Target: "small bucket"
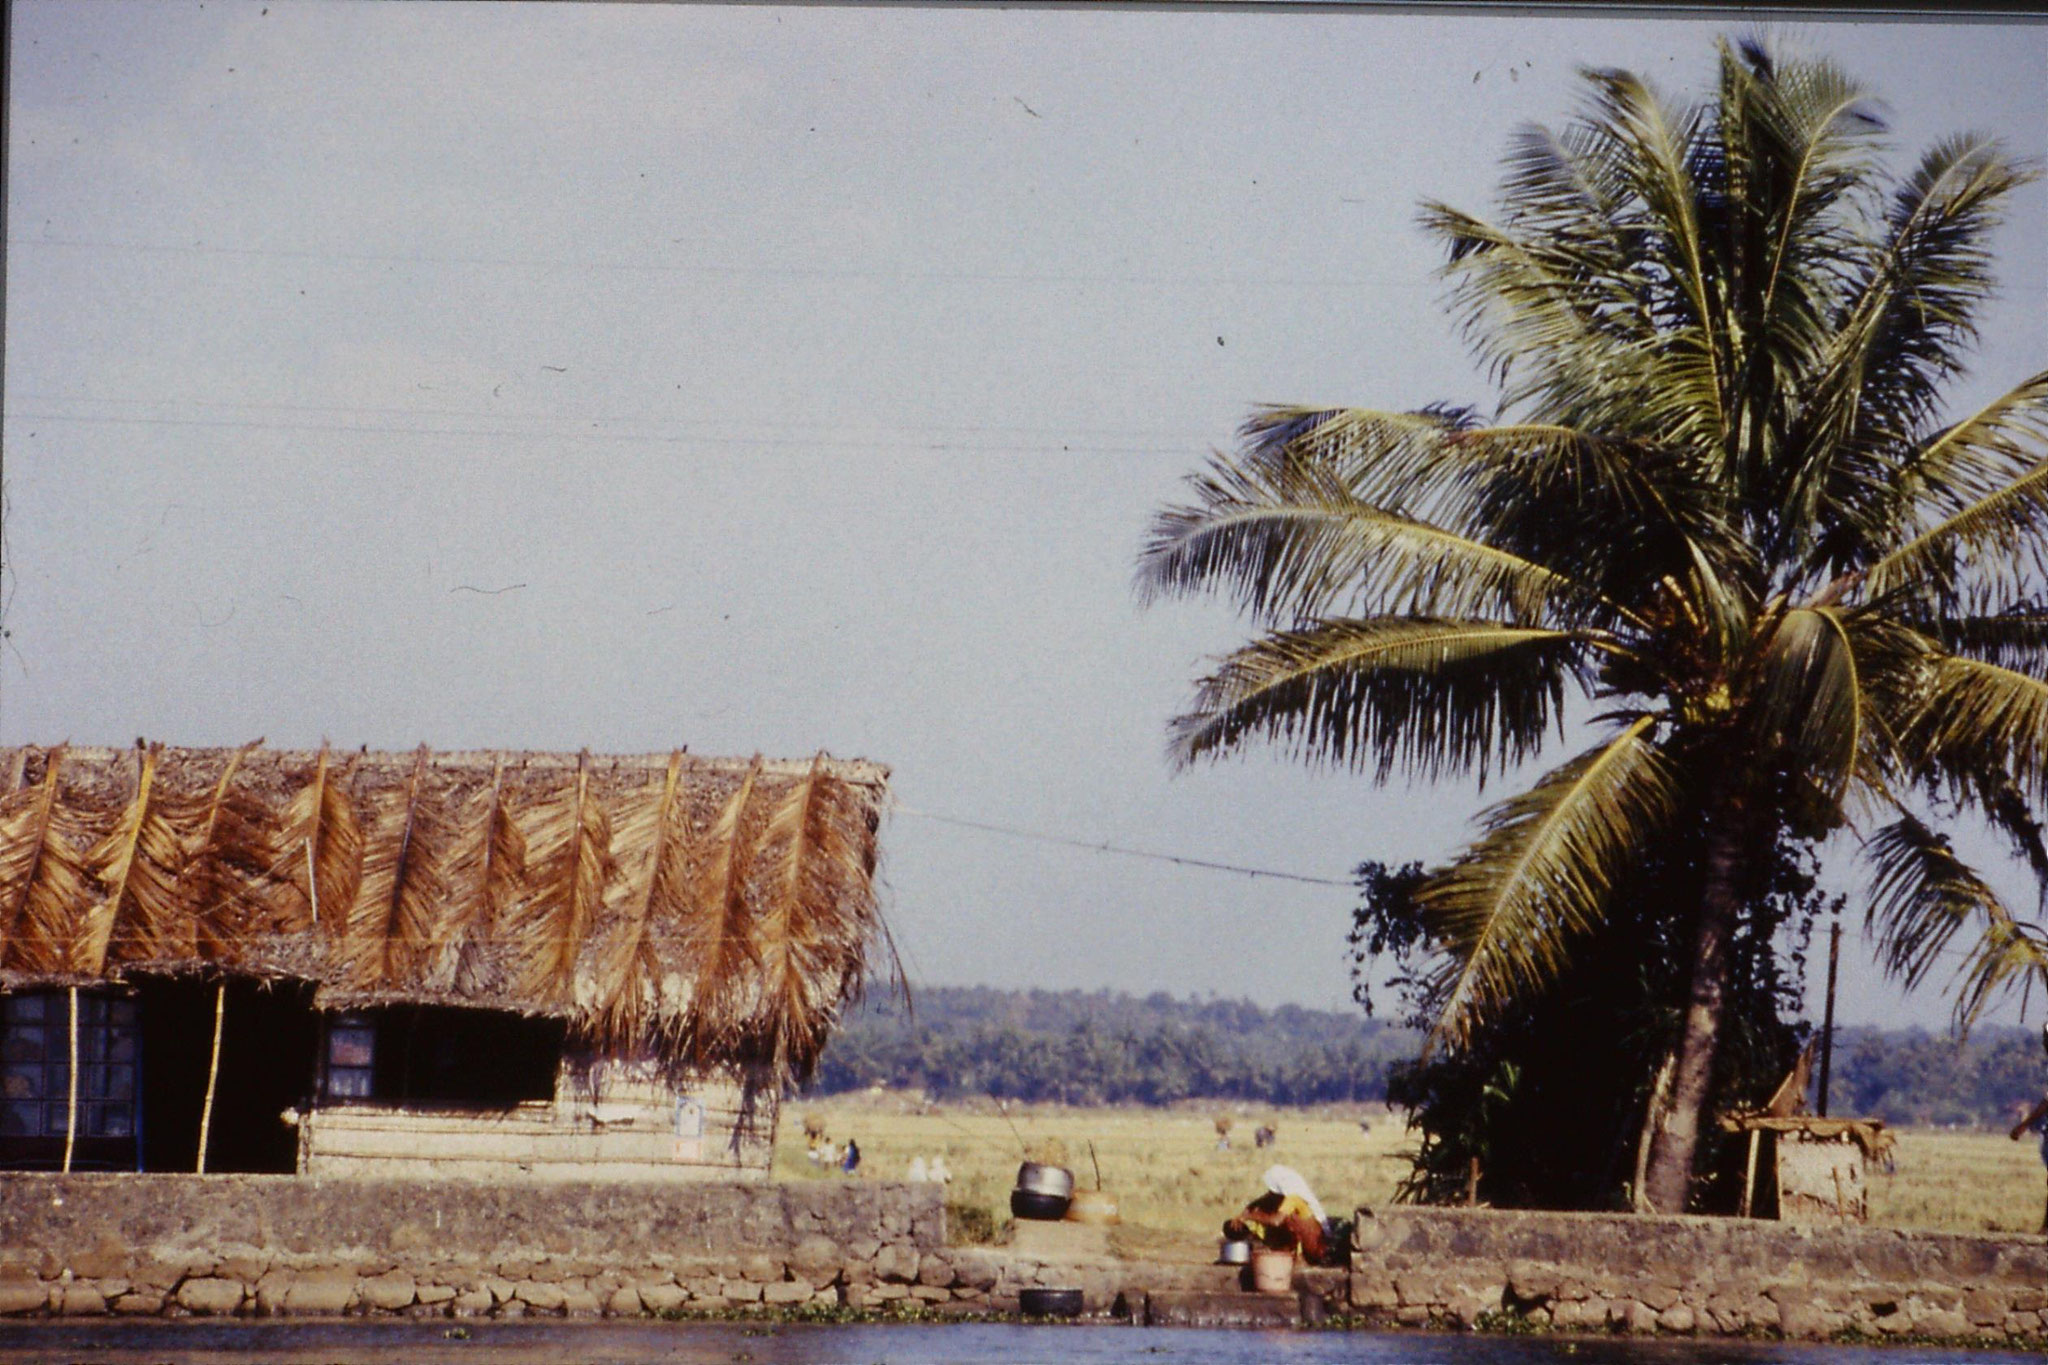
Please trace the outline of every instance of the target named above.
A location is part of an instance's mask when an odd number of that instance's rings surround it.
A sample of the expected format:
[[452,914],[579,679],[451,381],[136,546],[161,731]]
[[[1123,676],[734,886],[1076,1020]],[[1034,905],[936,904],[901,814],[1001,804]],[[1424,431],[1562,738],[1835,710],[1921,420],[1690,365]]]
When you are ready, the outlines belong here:
[[1251,1274],[1253,1287],[1257,1292],[1269,1294],[1286,1294],[1292,1292],[1293,1271],[1296,1257],[1292,1250],[1285,1251],[1267,1248],[1254,1248],[1251,1257]]

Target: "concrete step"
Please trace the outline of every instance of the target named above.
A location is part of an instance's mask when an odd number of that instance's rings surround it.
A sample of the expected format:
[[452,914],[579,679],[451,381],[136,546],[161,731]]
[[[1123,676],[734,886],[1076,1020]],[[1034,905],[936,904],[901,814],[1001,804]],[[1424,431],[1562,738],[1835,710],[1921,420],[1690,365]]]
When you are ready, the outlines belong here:
[[1107,1227],[1052,1220],[1017,1219],[1011,1225],[1011,1235],[1007,1250],[1016,1255],[1044,1260],[1107,1260],[1110,1255],[1109,1231]]

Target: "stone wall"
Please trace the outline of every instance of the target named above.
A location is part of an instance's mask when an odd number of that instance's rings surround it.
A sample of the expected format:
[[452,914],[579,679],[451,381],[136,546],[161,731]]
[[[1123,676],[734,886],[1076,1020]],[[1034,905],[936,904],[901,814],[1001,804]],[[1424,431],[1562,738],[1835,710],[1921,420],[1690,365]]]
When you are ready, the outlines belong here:
[[75,1175],[0,1173],[0,1314],[287,1314],[526,1315],[710,1311],[738,1305],[860,1302],[864,1294],[952,1301],[961,1278],[944,1257],[944,1210],[939,1186],[843,1182],[675,1185],[333,1180],[291,1176]]
[[1993,1337],[2039,1339],[2048,1307],[2048,1237],[1974,1236],[1845,1225],[1805,1226],[1723,1218],[1551,1213],[1394,1207],[1360,1210],[1350,1293],[1354,1313],[1393,1323],[1473,1326],[1492,1313],[1559,1330],[1676,1334],[1754,1334],[1816,1340],[1842,1334],[1958,1339]]
[[630,1316],[768,1306],[920,1307],[939,1313],[1015,1313],[1020,1291],[1034,1285],[1081,1288],[1090,1313],[1185,1326],[1300,1321],[1328,1312],[1386,1326],[1533,1326],[1557,1331],[1824,1338],[1841,1334],[2038,1341],[2048,1333],[2048,1237],[1976,1236],[1719,1219],[1404,1208],[1360,1210],[1358,1248],[1349,1269],[1300,1271],[1294,1297],[1244,1294],[1234,1267],[1118,1260],[1097,1230],[1047,1224],[1042,1246],[946,1247],[941,1187],[853,1181],[704,1185],[325,1180],[306,1177],[0,1174],[0,1315]]

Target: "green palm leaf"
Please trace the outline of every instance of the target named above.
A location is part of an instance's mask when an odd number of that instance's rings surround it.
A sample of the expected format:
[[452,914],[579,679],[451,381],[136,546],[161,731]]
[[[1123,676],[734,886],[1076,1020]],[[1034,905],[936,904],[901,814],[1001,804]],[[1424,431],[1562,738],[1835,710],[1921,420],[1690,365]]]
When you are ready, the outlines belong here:
[[1941,518],[1912,535],[1912,511],[1899,520],[1910,536],[1869,566],[1865,583],[1873,596],[1900,591],[1930,593],[1944,603],[1955,600],[1962,557],[1968,555],[1973,577],[1981,587],[2018,588],[2048,563],[2037,528],[2048,511],[2048,373],[2043,371],[1921,445],[1900,475],[1904,498],[1911,499],[1914,511],[1931,510]]
[[1383,780],[1398,766],[1428,776],[1477,769],[1483,778],[1493,763],[1515,764],[1539,747],[1558,713],[1565,683],[1593,637],[1581,633],[1468,620],[1397,618],[1324,621],[1303,629],[1273,633],[1223,659],[1220,669],[1200,682],[1193,707],[1173,724],[1172,752],[1181,763],[1230,751],[1252,738],[1274,741],[1306,758],[1371,769]]
[[2048,674],[2048,612],[2029,607],[1991,615],[1942,617],[1933,622],[1930,628],[1946,650],[2034,675]]
[[1940,385],[1957,375],[1975,335],[1974,314],[1993,293],[1986,241],[2009,194],[2033,176],[2005,159],[1995,143],[1979,138],[1956,138],[1935,146],[1895,194],[1882,240],[1856,269],[1822,364],[1804,378],[1799,412],[1788,437],[1801,467],[1826,492],[1811,506],[1819,550],[1834,571],[1876,557],[1869,547],[1882,542],[1898,517],[1902,468],[1913,461],[1908,448],[1936,417]]
[[1799,773],[1835,799],[1848,788],[1864,755],[1867,704],[1851,639],[1841,612],[1827,608],[1796,608],[1784,614],[1764,653],[1756,686],[1756,727],[1770,749],[1782,754]]
[[1948,840],[1908,814],[1869,837],[1863,854],[1873,868],[1873,898],[1866,923],[1877,935],[1880,956],[1888,970],[1913,987],[1931,974],[1958,935],[1975,921],[1979,934],[1957,972],[1956,1025],[1965,1031],[1997,995],[2023,980],[2048,981],[2048,947],[2039,930],[2016,919],[1982,877],[1956,856]]
[[1955,791],[1967,795],[1983,772],[2009,773],[2037,804],[2048,800],[2048,684],[2025,674],[1980,660],[1947,655],[1930,664],[1919,712],[1912,720],[1908,742],[1932,775],[1946,775]]
[[1482,817],[1486,832],[1466,853],[1424,885],[1419,895],[1426,925],[1447,953],[1436,1033],[1454,1046],[1462,1043],[1483,1019],[1520,995],[1542,989],[1566,960],[1571,942],[1599,923],[1615,886],[1640,857],[1640,851],[1665,833],[1678,806],[1678,789],[1671,766],[1649,735],[1659,720],[1646,715],[1608,742],[1545,776],[1534,788],[1495,805]]
[[1447,529],[1358,500],[1329,469],[1305,463],[1286,470],[1264,470],[1217,455],[1206,472],[1190,480],[1195,500],[1158,514],[1139,563],[1139,590],[1146,596],[1221,588],[1263,621],[1297,621],[1342,608],[1369,614],[1408,612],[1435,616],[1501,612],[1518,621],[1544,621],[1569,602],[1580,617],[1597,610],[1597,598],[1563,573]]

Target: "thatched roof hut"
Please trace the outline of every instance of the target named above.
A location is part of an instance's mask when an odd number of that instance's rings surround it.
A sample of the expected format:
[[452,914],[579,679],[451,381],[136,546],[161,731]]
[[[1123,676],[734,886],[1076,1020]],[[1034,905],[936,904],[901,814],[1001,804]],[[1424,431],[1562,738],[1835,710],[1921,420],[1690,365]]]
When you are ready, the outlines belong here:
[[468,1006],[559,1019],[590,1049],[790,1081],[809,1075],[841,1007],[858,992],[886,935],[875,905],[876,832],[888,771],[872,763],[819,757],[791,762],[697,758],[684,752],[623,757],[510,752],[388,753],[166,747],[139,744],[134,750],[23,747],[0,752],[0,990],[102,983],[140,975],[191,974],[315,983],[323,1010],[394,1004]]

